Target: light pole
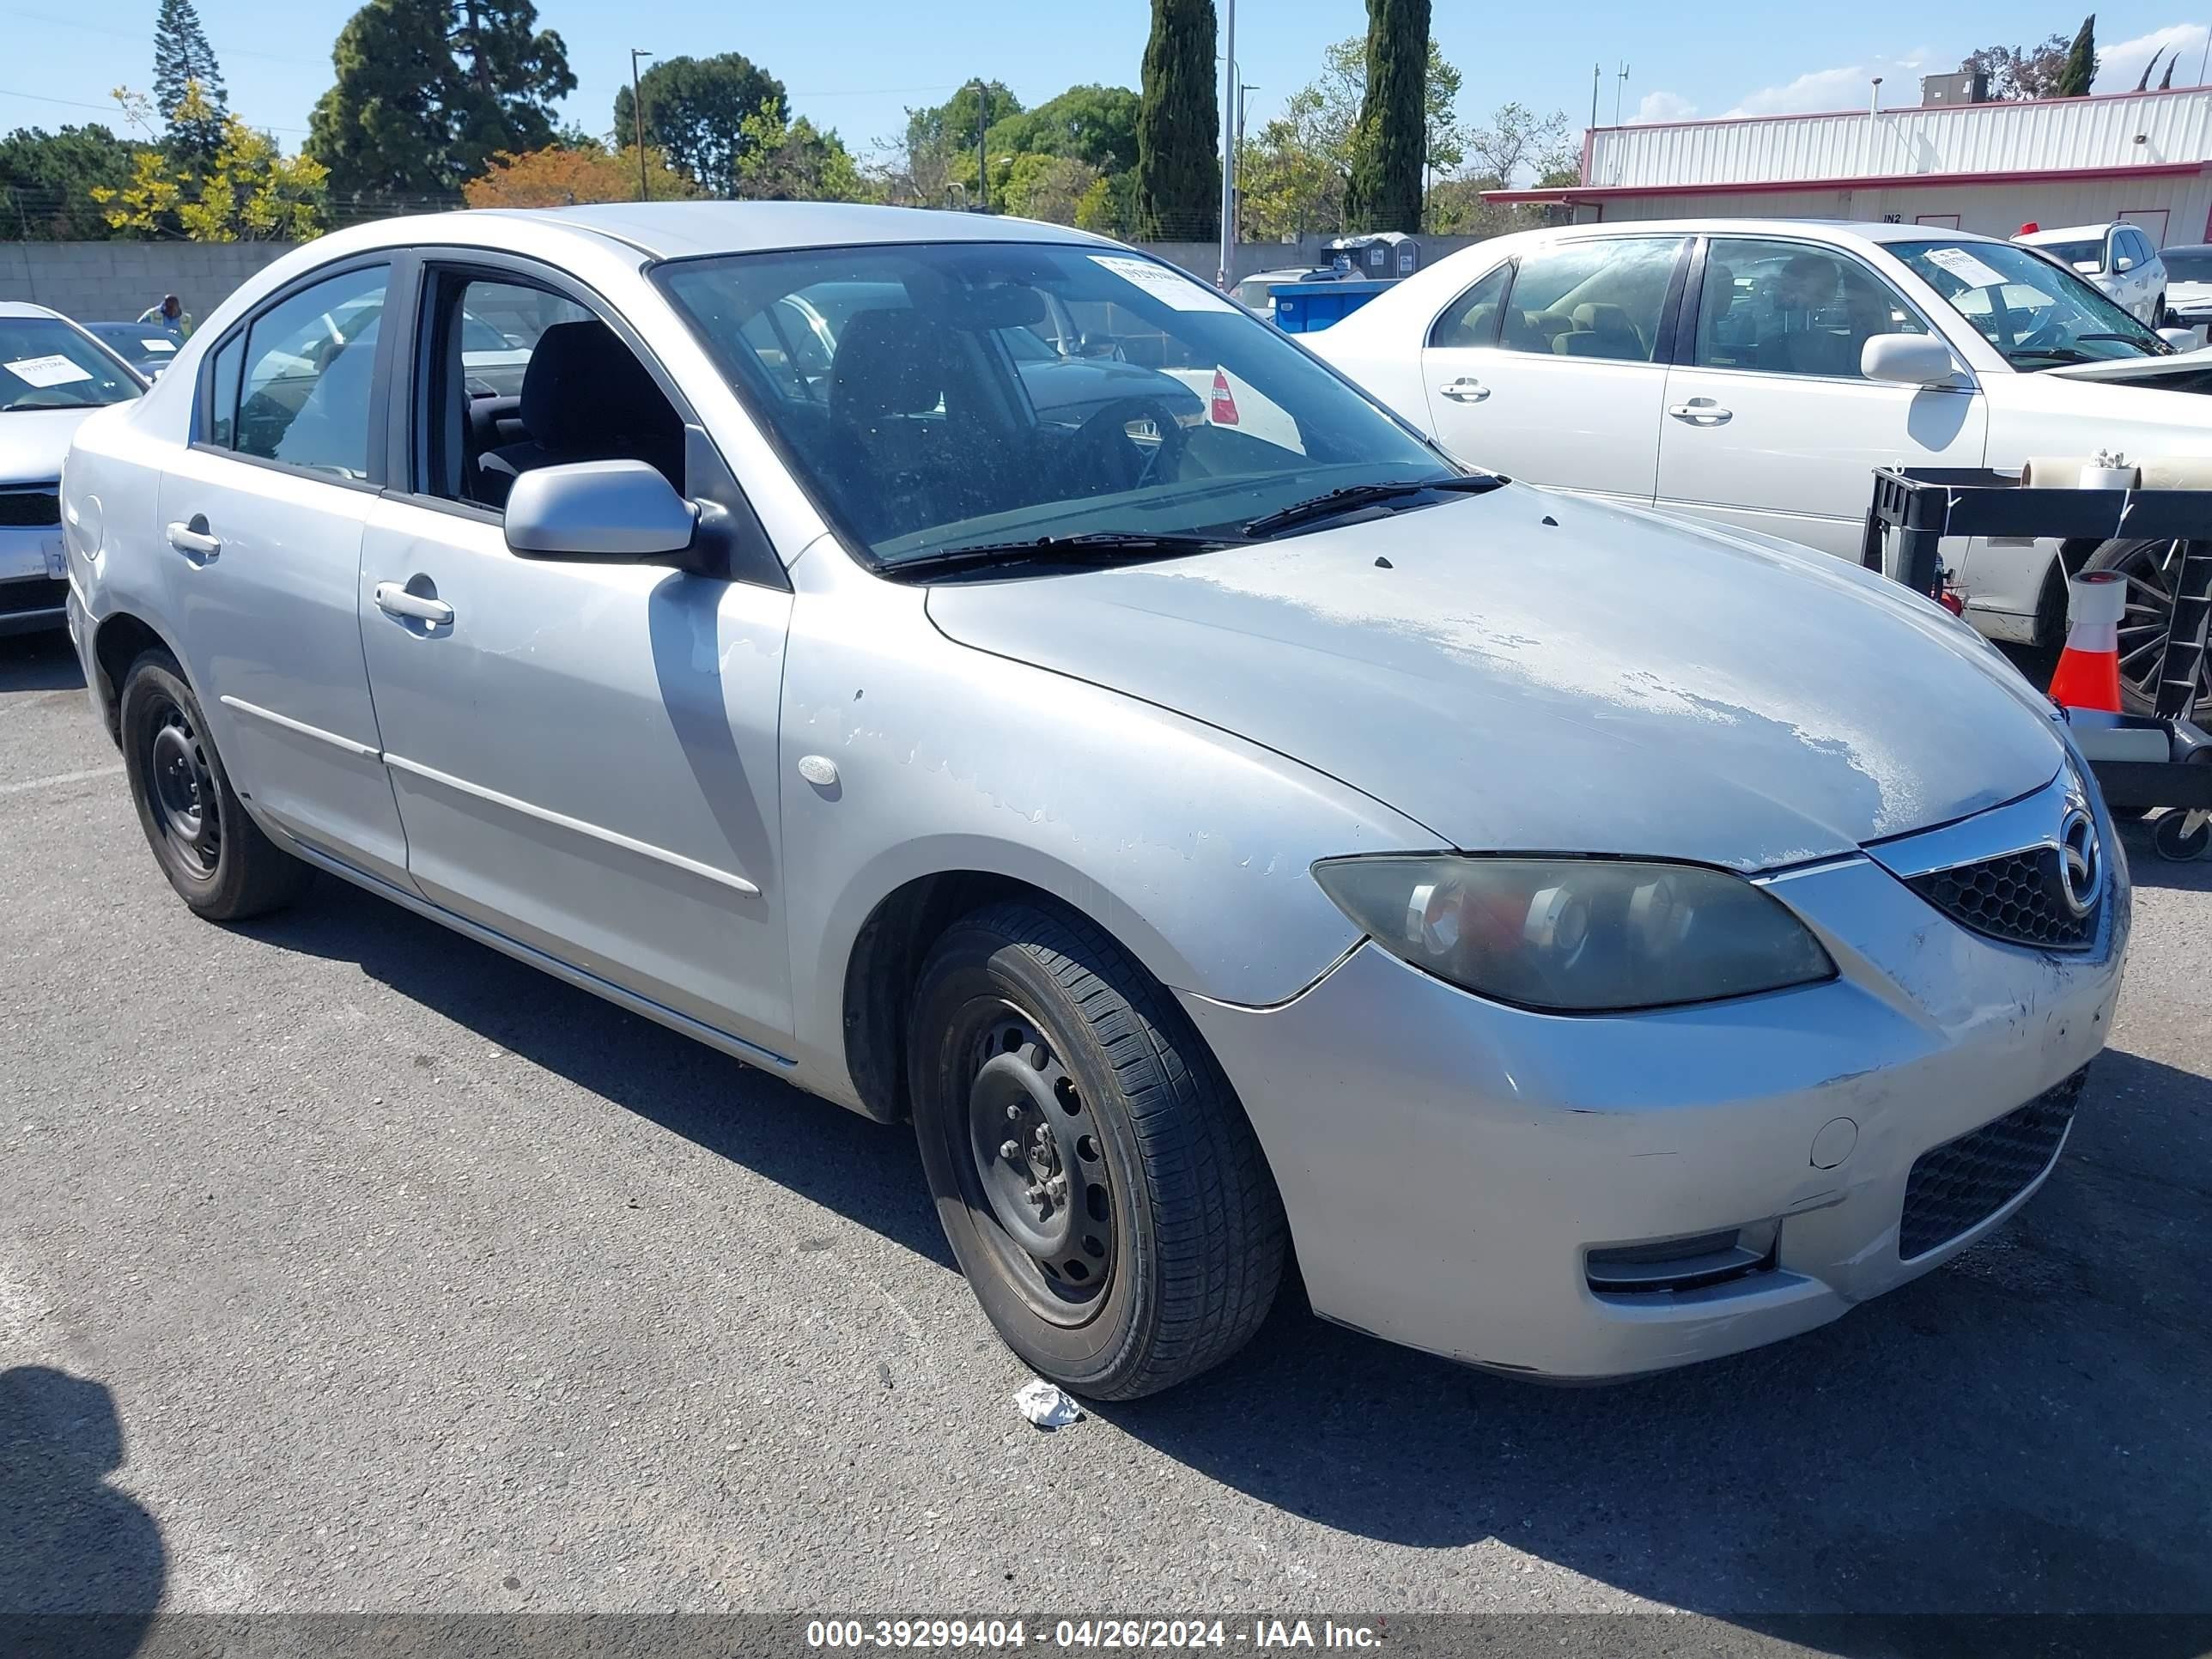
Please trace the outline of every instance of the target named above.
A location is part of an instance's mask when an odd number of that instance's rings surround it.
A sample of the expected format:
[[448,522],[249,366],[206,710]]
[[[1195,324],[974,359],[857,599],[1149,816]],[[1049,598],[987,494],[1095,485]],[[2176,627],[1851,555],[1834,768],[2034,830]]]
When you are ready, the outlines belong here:
[[1235,53],[1236,0],[1225,0],[1224,131],[1219,264],[1217,285],[1226,291],[1232,282],[1236,232],[1235,225],[1237,155],[1235,148],[1239,78]]
[[649,186],[646,154],[641,79],[638,66],[640,58],[655,56],[653,52],[634,48],[630,52],[633,83],[634,125],[638,155],[639,176],[639,201],[649,200]]
[[988,100],[988,87],[979,76],[973,83],[978,93],[977,132],[976,144],[978,166],[978,211],[988,214],[989,209],[987,164],[987,137]]

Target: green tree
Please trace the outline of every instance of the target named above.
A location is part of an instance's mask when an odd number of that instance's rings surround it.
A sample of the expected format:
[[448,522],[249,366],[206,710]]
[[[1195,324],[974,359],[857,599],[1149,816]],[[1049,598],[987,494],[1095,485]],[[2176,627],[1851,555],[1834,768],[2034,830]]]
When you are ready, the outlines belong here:
[[805,117],[787,123],[780,98],[759,109],[744,121],[740,137],[738,194],[752,199],[821,201],[860,201],[871,198],[854,160],[835,131],[818,131]]
[[1985,76],[1990,97],[1998,100],[2031,100],[2053,97],[2067,61],[2068,40],[2062,33],[2054,33],[2033,48],[1992,45],[1970,53],[1960,63],[1961,70],[1980,72]]
[[2089,94],[2097,72],[2098,60],[2094,38],[2095,14],[2092,13],[2084,20],[2072,42],[2052,95],[2063,99]]
[[1221,181],[1218,154],[1219,111],[1214,76],[1217,27],[1213,0],[1152,0],[1151,32],[1142,61],[1141,100],[1137,128],[1136,213],[1139,234],[1156,239],[1208,240],[1218,234]]
[[[738,195],[744,122],[771,103],[781,106],[787,100],[783,83],[736,52],[704,58],[679,56],[654,64],[641,79],[647,146],[665,153],[671,164],[713,195],[727,198]],[[630,87],[619,89],[613,106],[613,131],[617,143],[635,144],[635,106]]]
[[[218,64],[191,0],[161,0],[155,24],[152,100],[167,128],[167,144],[173,157],[202,166],[211,163],[223,137],[222,119],[228,110],[227,94]],[[180,119],[189,87],[196,85],[201,95],[194,107],[206,110],[206,119]]]
[[103,125],[64,127],[53,134],[37,128],[16,129],[0,140],[0,240],[98,240],[113,234],[102,206],[92,198],[94,187],[118,188],[131,178],[133,148]]
[[497,153],[524,153],[551,143],[554,134],[553,106],[577,86],[559,33],[539,28],[534,0],[459,0],[457,20],[449,30],[456,73],[447,94],[451,167],[460,179],[475,177]]
[[1427,128],[1426,75],[1430,61],[1430,0],[1369,0],[1365,89],[1346,197],[1346,214],[1353,228],[1416,232],[1420,227]]
[[[110,227],[146,236],[178,236],[200,242],[310,240],[326,228],[325,168],[307,156],[285,157],[270,136],[251,129],[233,113],[217,120],[221,136],[215,155],[204,170],[177,161],[158,149],[136,151],[131,178],[117,185],[96,185],[88,193],[103,207]],[[198,123],[213,119],[210,105],[194,82],[189,82],[178,107],[179,118]]]
[[1085,85],[1073,87],[1035,108],[997,120],[988,131],[988,145],[992,155],[1033,155],[1073,159],[1103,174],[1129,171],[1137,166],[1137,126],[1141,101],[1136,93],[1120,87]]
[[453,201],[462,180],[481,174],[495,153],[525,153],[549,145],[554,135],[550,106],[575,86],[559,34],[538,28],[532,0],[370,0],[342,28],[332,53],[337,81],[314,107],[307,152],[329,169],[332,191],[350,198],[395,195]]
[[1102,174],[1090,164],[1075,157],[1031,151],[1015,154],[1003,176],[994,176],[994,195],[1006,212],[1019,216],[1060,224],[1075,224],[1078,210]]

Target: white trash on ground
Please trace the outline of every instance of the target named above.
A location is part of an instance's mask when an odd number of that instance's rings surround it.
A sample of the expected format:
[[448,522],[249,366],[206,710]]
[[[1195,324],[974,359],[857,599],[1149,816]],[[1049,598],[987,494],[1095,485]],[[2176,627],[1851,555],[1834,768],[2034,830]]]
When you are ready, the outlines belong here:
[[1076,1402],[1059,1388],[1042,1379],[1033,1379],[1017,1392],[1013,1403],[1030,1422],[1039,1428],[1051,1430],[1072,1425],[1085,1415]]

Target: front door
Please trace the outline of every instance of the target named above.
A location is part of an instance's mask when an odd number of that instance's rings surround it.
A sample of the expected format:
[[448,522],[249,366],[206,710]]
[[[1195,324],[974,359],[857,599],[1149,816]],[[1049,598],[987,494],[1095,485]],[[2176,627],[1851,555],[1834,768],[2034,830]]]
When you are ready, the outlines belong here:
[[[429,386],[416,405],[453,444],[425,446],[426,478],[378,504],[368,524],[358,590],[362,635],[386,757],[407,831],[409,869],[418,889],[438,904],[592,975],[758,1047],[778,1051],[791,1027],[775,773],[781,667],[790,603],[787,592],[654,565],[523,560],[507,548],[499,513],[507,479],[539,465],[593,459],[647,459],[682,474],[683,428],[659,384],[607,324],[531,285],[432,271],[424,316]],[[482,452],[469,434],[465,342],[489,325],[522,356],[521,441]]]
[[239,792],[287,832],[342,860],[391,881],[405,883],[403,827],[379,755],[379,737],[362,658],[357,592],[363,526],[374,506],[383,438],[376,368],[389,267],[374,264],[331,276],[277,301],[222,343],[210,358],[193,441],[164,472],[159,495],[176,638]]
[[1653,497],[1666,376],[1663,347],[1682,238],[1674,235],[1583,238],[1541,246],[1487,276],[1438,319],[1421,357],[1432,429],[1442,445],[1461,460],[1527,482],[1648,505]]
[[1698,293],[1693,349],[1668,372],[1656,500],[1661,507],[1764,532],[1844,556],[1858,555],[1876,466],[1982,465],[1987,421],[1984,401],[1962,373],[1959,387],[1921,388],[1869,381],[1859,372],[1861,347],[1875,333],[1929,333],[1927,323],[1878,273],[1837,248],[1777,238],[1717,239],[1708,244]]

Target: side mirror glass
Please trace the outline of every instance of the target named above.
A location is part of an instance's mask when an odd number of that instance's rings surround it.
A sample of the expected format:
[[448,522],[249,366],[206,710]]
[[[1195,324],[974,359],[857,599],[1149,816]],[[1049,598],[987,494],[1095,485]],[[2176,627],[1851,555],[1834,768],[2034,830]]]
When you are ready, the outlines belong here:
[[1954,379],[1954,368],[1949,348],[1934,337],[1918,334],[1891,333],[1871,336],[1863,344],[1860,368],[1864,379],[1875,381],[1922,386],[1947,384]]
[[698,526],[699,509],[683,499],[659,471],[639,460],[613,460],[547,466],[522,472],[512,487],[504,511],[504,532],[508,548],[519,556],[535,558],[635,561],[682,553],[690,547]]

